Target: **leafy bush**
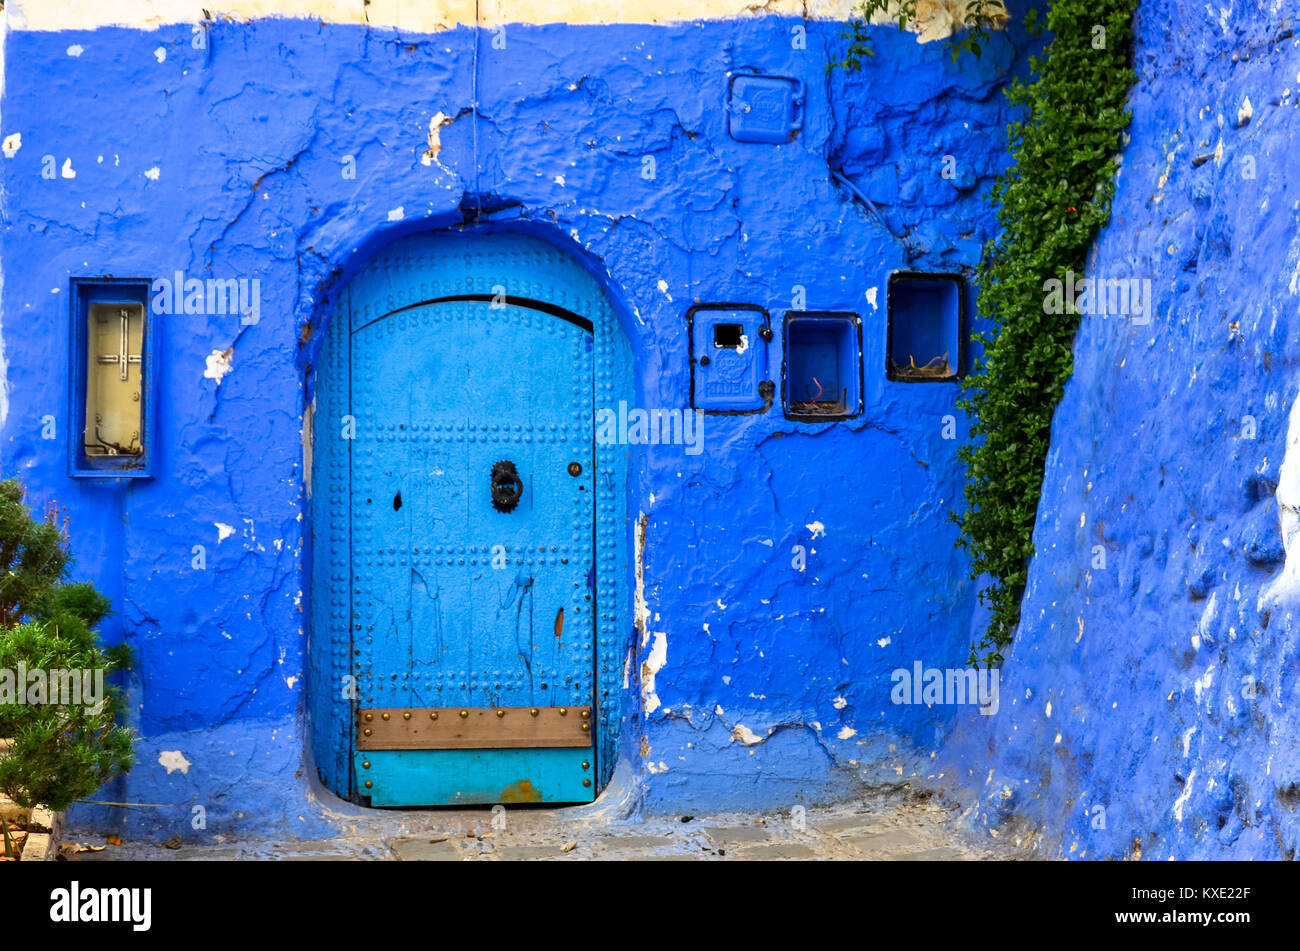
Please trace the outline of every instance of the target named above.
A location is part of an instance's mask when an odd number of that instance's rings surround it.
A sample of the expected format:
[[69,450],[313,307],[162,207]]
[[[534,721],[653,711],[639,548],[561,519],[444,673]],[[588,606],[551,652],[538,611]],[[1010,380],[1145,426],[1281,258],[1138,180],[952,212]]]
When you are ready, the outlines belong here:
[[[96,791],[109,780],[131,768],[132,731],[116,724],[123,702],[121,690],[106,683],[108,676],[131,663],[126,645],[105,650],[93,629],[110,611],[110,602],[89,583],[64,583],[70,564],[66,535],[51,508],[43,520],[34,519],[24,503],[22,487],[16,480],[0,481],[0,737],[12,738],[12,745],[0,755],[0,790],[25,807],[41,803],[56,811]],[[74,681],[51,675],[52,671],[78,672]]]

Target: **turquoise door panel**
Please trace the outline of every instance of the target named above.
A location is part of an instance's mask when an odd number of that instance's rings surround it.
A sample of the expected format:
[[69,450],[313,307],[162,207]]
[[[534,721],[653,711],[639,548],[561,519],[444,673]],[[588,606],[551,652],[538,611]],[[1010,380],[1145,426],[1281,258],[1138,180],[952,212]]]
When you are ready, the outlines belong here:
[[[352,327],[350,347],[351,410],[357,426],[351,449],[350,525],[354,670],[358,708],[479,708],[583,706],[593,704],[594,632],[593,336],[589,325],[554,314],[492,300],[454,300],[414,306]],[[589,801],[594,792],[591,748],[353,751],[357,791],[377,804],[499,803],[511,788],[533,790],[531,801]]]

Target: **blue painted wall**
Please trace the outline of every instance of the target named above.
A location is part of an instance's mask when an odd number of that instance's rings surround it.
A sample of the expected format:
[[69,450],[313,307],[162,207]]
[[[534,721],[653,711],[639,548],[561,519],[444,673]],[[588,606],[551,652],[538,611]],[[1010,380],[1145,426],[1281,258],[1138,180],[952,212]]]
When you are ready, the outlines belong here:
[[1297,159],[1300,149],[1300,49],[1293,17],[1241,5],[1219,20],[1197,5],[1153,0],[1138,13],[1137,84],[1112,219],[1089,258],[1090,275],[1151,279],[1156,307],[1149,326],[1111,317],[1085,318],[1075,344],[1075,370],[1055,418],[1021,628],[1004,667],[1000,715],[964,719],[935,772],[977,794],[973,823],[1010,835],[1037,827],[1042,853],[1075,858],[1294,858],[1300,835],[1300,718],[1297,714],[1298,589],[1283,544],[1283,527],[1294,519],[1298,428],[1287,434],[1300,376],[1294,343],[1300,302]]
[[[505,51],[466,28],[430,37],[290,20],[208,24],[205,49],[193,49],[190,26],[8,35],[2,131],[22,133],[22,148],[0,164],[5,196],[3,319],[10,410],[0,438],[3,470],[67,507],[79,575],[95,579],[119,610],[104,632],[138,649],[132,688],[141,764],[105,798],[167,804],[167,808],[74,811],[73,822],[162,836],[265,832],[318,835],[346,810],[314,784],[305,752],[305,643],[310,597],[303,426],[325,321],[349,278],[396,235],[460,223],[462,204],[519,203],[495,217],[565,246],[601,279],[632,346],[640,406],[684,407],[689,393],[686,309],[696,301],[743,301],[773,311],[773,365],[780,368],[780,318],[790,309],[857,311],[863,318],[864,414],[849,423],[787,423],[780,414],[707,419],[702,455],[671,447],[632,453],[628,532],[644,512],[639,578],[631,558],[628,584],[644,596],[641,628],[629,629],[623,748],[649,810],[789,806],[923,773],[955,712],[889,703],[892,669],[965,663],[974,596],[947,514],[960,494],[956,449],[965,433],[953,386],[885,382],[885,288],[892,269],[956,271],[973,266],[994,222],[981,196],[1004,161],[1005,76],[1024,65],[1028,40],[999,34],[981,60],[951,64],[946,48],[880,27],[876,55],[856,77],[826,72],[838,25],[762,17],[671,26],[507,27]],[[66,427],[42,440],[42,416],[68,419],[61,356],[67,352],[69,278],[103,274],[154,278],[182,270],[190,277],[259,278],[262,319],[250,327],[229,316],[177,315],[158,319],[156,475],[149,481],[92,485],[65,477]],[[740,144],[728,137],[723,105],[729,70],[790,74],[808,84],[805,130],[789,145]],[[840,170],[876,205],[876,214],[831,178]],[[448,115],[428,164],[430,118]],[[76,177],[42,178],[46,154]],[[206,830],[193,829],[192,806],[206,809]],[[194,545],[206,546],[206,569],[193,568]],[[227,352],[230,371],[206,373]]]

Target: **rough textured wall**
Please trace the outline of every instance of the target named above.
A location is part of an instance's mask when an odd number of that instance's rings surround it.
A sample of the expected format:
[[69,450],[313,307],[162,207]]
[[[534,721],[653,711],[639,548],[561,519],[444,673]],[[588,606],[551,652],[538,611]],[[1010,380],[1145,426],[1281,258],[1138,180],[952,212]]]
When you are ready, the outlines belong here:
[[[1000,34],[982,60],[952,65],[945,49],[883,27],[865,73],[849,79],[824,69],[838,25],[768,17],[662,26],[527,26],[428,35],[290,19],[8,34],[5,100],[3,328],[10,404],[2,435],[3,470],[67,507],[78,568],[115,600],[106,635],[131,641],[139,654],[132,695],[141,736],[139,765],[106,799],[171,804],[163,809],[81,814],[81,821],[192,835],[191,806],[207,809],[207,833],[281,828],[315,835],[340,805],[319,806],[304,753],[304,639],[309,598],[303,428],[321,336],[339,289],[386,240],[414,230],[460,223],[462,204],[503,206],[601,270],[631,342],[643,407],[683,407],[689,398],[686,309],[694,300],[754,302],[773,310],[773,376],[779,381],[782,314],[795,306],[863,315],[864,415],[834,426],[786,422],[780,414],[707,419],[702,455],[672,447],[634,452],[628,511],[641,514],[641,630],[630,630],[624,750],[650,809],[783,805],[846,793],[856,781],[912,775],[947,727],[953,711],[890,704],[890,670],[915,662],[952,667],[964,662],[973,597],[947,516],[961,481],[943,417],[954,413],[955,386],[885,382],[885,283],[892,268],[953,271],[974,264],[993,221],[980,195],[1003,160],[1006,107],[998,90],[1026,40]],[[152,480],[90,483],[65,476],[69,278],[82,275],[165,277],[179,270],[191,277],[260,279],[260,321],[198,314],[159,317],[157,462]],[[787,73],[808,85],[804,130],[786,146],[739,143],[727,136],[724,106],[729,70]],[[832,166],[856,180],[878,208],[879,219],[831,179]],[[42,438],[46,415],[60,421],[56,439]]]
[[1293,857],[1300,835],[1300,718],[1296,714],[1300,584],[1297,580],[1300,426],[1288,424],[1300,377],[1294,344],[1300,288],[1297,163],[1300,146],[1300,47],[1282,3],[1224,8],[1157,0],[1139,10],[1133,119],[1110,224],[1089,257],[1089,276],[1151,279],[1155,304],[1149,325],[1120,317],[1085,317],[1075,345],[1075,370],[1055,419],[1021,627],[1003,670],[1000,715],[964,722],[943,757],[945,774],[982,790],[975,822],[1007,832],[1039,826],[1045,853],[1080,858]]

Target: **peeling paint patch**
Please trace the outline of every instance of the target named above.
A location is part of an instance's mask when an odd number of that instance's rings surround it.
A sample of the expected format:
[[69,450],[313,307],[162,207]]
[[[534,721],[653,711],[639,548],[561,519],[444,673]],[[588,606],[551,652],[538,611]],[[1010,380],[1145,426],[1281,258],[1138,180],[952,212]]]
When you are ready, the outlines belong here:
[[12,133],[4,138],[3,143],[0,147],[6,158],[13,158],[22,145],[22,138],[21,133]]
[[67,55],[71,57],[78,57],[85,51],[83,46],[75,44],[68,47],[66,51]]
[[648,715],[660,707],[660,701],[655,690],[655,678],[666,662],[667,637],[665,632],[653,632],[653,645],[649,654],[641,666],[641,688],[644,713]]
[[646,646],[648,642],[647,626],[649,619],[649,613],[645,598],[644,581],[644,555],[648,514],[641,512],[635,526],[635,583],[634,606],[634,624],[642,634],[641,645]]
[[223,523],[217,522],[214,524],[218,532],[218,543],[231,536],[235,533],[235,529],[231,526]]
[[158,181],[160,177],[160,167],[154,166],[144,172],[144,176],[151,181]]
[[441,128],[455,121],[455,117],[447,115],[440,110],[430,119],[427,139],[428,147],[421,157],[421,163],[427,167],[435,163],[441,150],[440,133]]
[[753,746],[762,743],[767,737],[760,737],[754,733],[749,728],[739,723],[734,726],[731,734],[733,741],[737,741],[746,746]]
[[399,206],[387,212],[387,220],[390,222],[396,222],[404,219],[404,206]]
[[219,387],[222,380],[232,368],[234,347],[223,351],[213,350],[207,357],[204,378],[214,379]]
[[825,528],[822,522],[818,521],[806,524],[806,528],[811,534],[813,540],[826,535]]
[[176,771],[187,774],[192,763],[186,758],[181,750],[164,750],[159,752],[158,763],[165,768],[168,775]]

